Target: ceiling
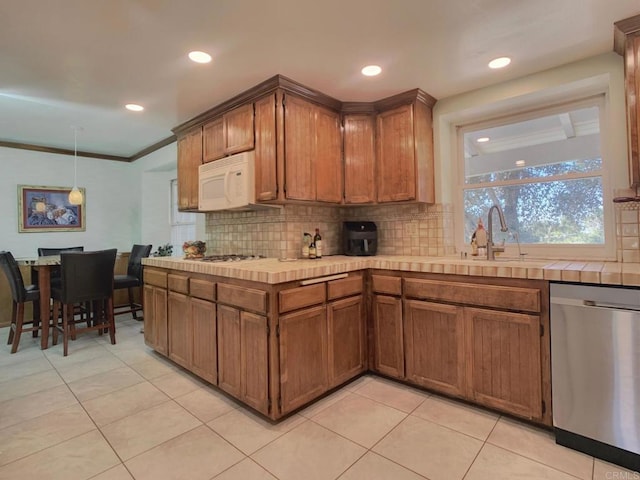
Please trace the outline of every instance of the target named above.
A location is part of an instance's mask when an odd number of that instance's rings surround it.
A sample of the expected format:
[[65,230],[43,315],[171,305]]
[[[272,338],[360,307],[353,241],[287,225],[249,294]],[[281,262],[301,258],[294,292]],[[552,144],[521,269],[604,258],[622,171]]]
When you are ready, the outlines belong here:
[[[0,145],[19,144],[74,150],[73,126],[79,126],[78,151],[129,158],[172,136],[172,128],[278,73],[343,101],[373,101],[417,87],[440,99],[613,50],[613,22],[640,13],[638,0],[464,0],[325,0],[320,2],[304,0],[47,0],[0,1]],[[212,64],[193,64],[185,55],[192,50],[205,50],[213,56]],[[514,59],[508,68],[496,71],[487,68],[488,60],[506,55]],[[368,78],[359,74],[362,66],[374,63],[383,67],[381,76]],[[126,102],[144,104],[145,112],[135,113],[123,109]]]

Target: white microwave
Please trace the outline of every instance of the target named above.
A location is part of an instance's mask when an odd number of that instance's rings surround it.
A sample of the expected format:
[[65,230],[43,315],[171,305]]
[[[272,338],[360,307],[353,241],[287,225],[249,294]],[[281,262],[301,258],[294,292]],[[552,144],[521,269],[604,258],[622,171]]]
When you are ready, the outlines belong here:
[[254,151],[248,151],[210,162],[199,166],[199,210],[204,211],[239,209],[248,209],[255,201],[254,167],[255,169]]

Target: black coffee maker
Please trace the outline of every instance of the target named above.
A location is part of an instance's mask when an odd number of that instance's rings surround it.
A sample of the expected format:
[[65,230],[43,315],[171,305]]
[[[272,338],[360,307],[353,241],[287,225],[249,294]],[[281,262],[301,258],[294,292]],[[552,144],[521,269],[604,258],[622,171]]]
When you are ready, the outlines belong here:
[[371,256],[376,254],[377,246],[377,228],[374,222],[365,221],[359,222],[351,221],[343,222],[343,238],[344,254],[351,256]]

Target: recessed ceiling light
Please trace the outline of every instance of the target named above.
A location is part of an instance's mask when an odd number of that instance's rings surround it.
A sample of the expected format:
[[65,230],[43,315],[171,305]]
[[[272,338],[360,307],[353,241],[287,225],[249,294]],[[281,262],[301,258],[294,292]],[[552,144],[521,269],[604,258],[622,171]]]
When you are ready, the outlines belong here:
[[376,65],[369,65],[362,68],[361,73],[366,76],[376,76],[380,74],[382,70],[380,66]]
[[510,64],[512,60],[508,57],[500,57],[494,59],[489,62],[488,66],[493,69],[498,69],[503,68]]
[[131,111],[139,112],[144,110],[144,107],[140,105],[136,104],[127,104],[126,103],[125,108]]
[[488,137],[480,137],[476,139],[477,144],[478,143],[485,143],[489,141],[491,139]]
[[207,63],[211,62],[212,58],[211,55],[210,55],[205,52],[199,51],[193,51],[188,54],[188,56],[193,62],[200,63]]
[[520,167],[524,167],[526,165],[526,161],[524,160],[518,160],[515,162],[516,166]]

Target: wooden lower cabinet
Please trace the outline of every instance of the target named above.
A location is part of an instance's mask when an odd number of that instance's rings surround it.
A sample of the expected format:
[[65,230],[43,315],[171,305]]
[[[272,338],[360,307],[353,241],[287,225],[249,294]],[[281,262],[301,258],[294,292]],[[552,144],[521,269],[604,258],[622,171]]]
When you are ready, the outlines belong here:
[[467,362],[469,385],[469,393],[472,400],[478,403],[534,420],[540,420],[542,416],[542,394],[541,349],[540,345],[541,329],[540,317],[536,315],[495,311],[484,309],[466,307],[465,312],[467,347],[469,355]]
[[192,337],[190,315],[189,297],[185,294],[169,291],[168,296],[168,331],[169,341],[168,350],[169,358],[185,368],[189,368],[191,364]]
[[325,306],[319,306],[279,316],[280,385],[280,397],[281,413],[286,413],[316,398],[327,390],[328,386],[327,337],[327,315]]
[[404,367],[404,349],[403,345],[404,339],[402,315],[402,300],[396,297],[375,294],[373,298],[373,304],[372,308],[374,327],[374,369],[382,374],[397,378],[404,378],[405,374]]
[[158,352],[164,355],[168,355],[167,307],[167,289],[145,284],[143,289],[144,301],[144,339],[146,344]]
[[461,397],[466,394],[464,338],[464,307],[414,300],[405,300],[404,307],[404,319],[406,379],[417,384],[449,395]]
[[217,377],[216,312],[216,307],[214,303],[196,298],[190,298],[190,311],[192,343],[191,370],[197,375],[213,384],[217,384]]
[[327,305],[328,338],[328,374],[329,388],[336,386],[354,377],[366,369],[366,348],[363,317],[364,308],[362,295],[335,301]]
[[227,392],[265,415],[269,413],[268,397],[268,340],[267,321],[266,317],[224,305],[218,305],[217,309],[218,329],[218,386]]

